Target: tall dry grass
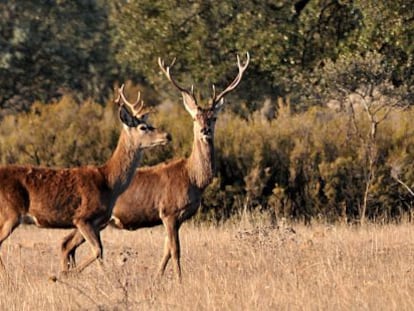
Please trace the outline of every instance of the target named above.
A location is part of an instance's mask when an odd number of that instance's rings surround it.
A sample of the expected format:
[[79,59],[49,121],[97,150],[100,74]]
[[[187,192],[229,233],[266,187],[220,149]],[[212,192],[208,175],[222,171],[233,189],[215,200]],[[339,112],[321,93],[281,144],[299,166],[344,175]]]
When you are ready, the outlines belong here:
[[[57,230],[43,230],[28,226],[20,226],[3,246],[1,253],[8,271],[9,278],[2,277],[0,291],[0,310],[246,310],[412,310],[414,306],[414,271],[413,266],[414,244],[414,229],[408,224],[379,226],[371,225],[362,228],[345,226],[332,226],[316,225],[308,228],[300,225],[273,227],[264,224],[257,227],[245,222],[217,227],[195,227],[189,224],[181,228],[183,279],[182,285],[177,283],[170,268],[163,280],[153,280],[162,254],[163,228],[159,227],[132,232],[120,231],[109,228],[102,232],[105,251],[104,266],[95,263],[81,274],[58,278],[55,282],[53,277],[59,270],[59,241],[68,232]],[[79,251],[78,258],[89,254],[89,247],[83,246]]]

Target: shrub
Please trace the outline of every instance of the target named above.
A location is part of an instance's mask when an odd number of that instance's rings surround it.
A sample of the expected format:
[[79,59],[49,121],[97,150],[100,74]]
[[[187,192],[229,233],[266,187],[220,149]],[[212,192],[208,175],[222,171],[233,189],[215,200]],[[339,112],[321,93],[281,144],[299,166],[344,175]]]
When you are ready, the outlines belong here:
[[[235,215],[254,210],[271,214],[274,219],[283,218],[308,222],[315,218],[330,221],[356,221],[360,216],[366,173],[366,147],[353,130],[349,113],[318,107],[309,110],[294,114],[282,112],[273,119],[264,119],[257,113],[244,118],[231,112],[223,111],[218,121],[216,131],[216,176],[203,195],[202,207],[196,221],[211,221],[217,223]],[[65,97],[57,103],[48,105],[35,103],[29,112],[5,117],[0,125],[0,159],[3,164],[14,163],[54,166],[73,166],[104,163],[111,154],[117,142],[120,127],[113,103],[102,106],[91,101],[79,104],[69,97]],[[408,108],[404,110],[396,110],[381,124],[376,141],[377,165],[369,193],[366,215],[370,220],[390,221],[411,214],[413,196],[391,175],[397,173],[400,180],[410,187],[414,184],[414,175],[410,166],[414,159],[414,130],[411,125],[414,114],[414,109]],[[176,157],[190,155],[193,140],[191,119],[180,103],[166,103],[158,107],[158,113],[152,115],[152,123],[170,132],[174,141],[168,146],[145,153],[143,165],[151,165]],[[355,121],[361,129],[366,125],[366,114],[356,112]]]

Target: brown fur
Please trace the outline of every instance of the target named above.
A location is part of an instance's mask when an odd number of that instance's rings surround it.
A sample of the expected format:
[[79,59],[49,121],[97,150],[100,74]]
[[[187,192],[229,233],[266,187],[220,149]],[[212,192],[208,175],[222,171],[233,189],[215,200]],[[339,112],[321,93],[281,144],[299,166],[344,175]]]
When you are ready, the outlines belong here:
[[[201,196],[205,188],[210,183],[213,176],[213,161],[212,156],[213,152],[213,143],[197,146],[198,135],[196,135],[195,145],[191,156],[187,159],[178,159],[151,167],[138,169],[129,187],[116,203],[113,213],[113,217],[115,221],[115,226],[130,230],[158,225],[170,218],[174,219],[175,225],[180,226],[185,220],[194,215],[201,202]],[[202,163],[204,174],[196,174],[194,173],[202,170],[198,163],[194,163],[194,159],[199,159],[200,153],[204,153]],[[140,189],[146,189],[141,192]],[[210,154],[205,157],[205,154]]]
[[[176,275],[181,279],[179,228],[182,223],[195,214],[200,205],[203,191],[210,183],[214,174],[214,131],[215,117],[210,109],[197,108],[193,129],[194,139],[192,152],[188,159],[179,159],[152,167],[139,169],[135,175],[131,185],[118,200],[113,211],[113,224],[120,229],[135,230],[140,228],[164,224],[167,233],[164,248],[164,254],[159,269],[159,274],[162,275],[170,258],[173,258],[173,265]],[[208,128],[208,136],[204,134]]]
[[[193,119],[193,132],[194,138],[192,152],[189,158],[174,160],[168,163],[163,163],[153,167],[138,169],[130,186],[119,198],[113,210],[112,224],[117,228],[131,230],[163,224],[167,232],[164,248],[164,254],[159,269],[159,274],[162,275],[170,258],[172,257],[175,272],[180,280],[181,277],[179,229],[184,221],[194,215],[199,207],[204,189],[210,184],[214,174],[214,133],[216,117],[223,103],[223,96],[235,88],[239,83],[243,73],[249,62],[249,54],[247,62],[242,66],[238,57],[239,73],[234,81],[221,93],[217,97],[214,93],[210,108],[204,109],[198,106],[194,94],[178,85],[170,76],[169,68],[165,68],[161,60],[158,61],[167,78],[182,92],[184,106]],[[73,249],[68,253],[63,253],[63,256],[68,256],[74,261],[76,248],[84,241],[78,233],[74,232],[70,243]]]
[[[191,201],[190,195],[185,196],[179,195],[189,189],[193,188],[192,192],[201,192],[196,187],[192,187],[185,166],[187,162],[185,159],[178,159],[167,164],[163,163],[154,167],[139,169],[129,187],[124,194],[118,200],[113,214],[118,223],[118,227],[130,230],[134,230],[144,227],[149,227],[162,224],[160,214],[171,214],[172,206],[176,207],[187,206]],[[137,191],[137,189],[149,189],[146,191]],[[153,191],[156,189],[163,189],[163,191]]]
[[[39,227],[60,228],[73,227],[78,219],[92,219],[96,218],[95,214],[105,212],[105,205],[99,201],[107,202],[110,198],[110,189],[101,171],[95,167],[85,167],[73,169],[55,169],[14,165],[0,168],[0,205],[2,209],[1,216],[4,220],[27,215],[32,216]],[[88,193],[101,193],[100,197],[96,195],[87,196]],[[87,209],[81,207],[84,205],[97,207]]]
[[[144,131],[139,127],[145,124],[144,118],[131,116],[130,121],[139,122],[139,126],[133,127],[124,126],[119,139],[117,147],[112,156],[104,165],[97,167],[91,166],[63,169],[12,165],[0,167],[0,245],[24,219],[32,219],[34,223],[40,227],[51,228],[77,228],[83,238],[91,244],[93,251],[92,257],[86,260],[79,266],[78,271],[82,270],[96,259],[102,257],[102,248],[99,230],[109,222],[115,201],[118,197],[128,186],[138,165],[142,149],[165,143],[170,139],[168,134],[159,131],[153,128]],[[67,270],[67,262],[63,261],[64,270]],[[0,265],[4,266],[0,257]]]
[[[181,277],[179,236],[178,231],[181,224],[195,214],[200,204],[203,191],[209,184],[213,176],[213,164],[214,148],[212,135],[207,142],[202,142],[203,136],[200,130],[200,124],[211,127],[211,136],[214,132],[214,120],[205,120],[214,116],[207,110],[199,109],[198,119],[194,123],[194,137],[193,150],[189,158],[173,160],[167,163],[162,163],[155,166],[138,169],[129,187],[118,199],[113,210],[112,224],[119,229],[134,230],[145,227],[149,227],[164,224],[167,233],[164,256],[160,266],[160,274],[163,274],[168,261],[172,256],[176,274]],[[73,232],[71,241],[66,241],[67,245],[62,255],[65,260],[74,263],[76,248],[84,241],[79,233]]]

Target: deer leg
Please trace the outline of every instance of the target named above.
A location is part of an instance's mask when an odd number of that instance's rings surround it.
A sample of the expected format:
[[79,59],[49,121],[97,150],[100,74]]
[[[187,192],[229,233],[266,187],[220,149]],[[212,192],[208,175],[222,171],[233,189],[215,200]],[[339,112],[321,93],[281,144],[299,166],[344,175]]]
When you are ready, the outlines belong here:
[[83,236],[81,235],[79,231],[77,231],[77,232],[73,239],[72,239],[68,249],[69,249],[67,256],[69,259],[69,263],[71,264],[71,268],[75,268],[76,266],[76,251],[79,246],[85,242],[85,240]]
[[74,229],[70,234],[66,236],[62,242],[61,246],[62,258],[61,260],[62,272],[67,272],[67,271],[76,267],[76,262],[75,255],[77,247],[84,243],[85,239],[79,231],[80,230]]
[[[66,272],[70,269],[76,268],[76,252],[77,248],[85,242],[85,239],[79,231],[75,229],[75,230],[71,232],[68,236],[66,236],[62,242],[61,246],[61,250],[62,254],[61,257],[62,272]],[[109,224],[105,223],[99,227],[101,231]]]
[[75,228],[69,235],[65,236],[61,244],[61,254],[62,252],[61,259],[61,264],[62,270],[63,272],[67,272],[70,268],[72,268],[73,263],[69,253],[68,250],[67,251],[69,241],[72,239],[77,231]]
[[[0,225],[0,250],[2,244],[5,239],[7,239],[14,230],[19,224],[19,219],[18,215],[14,215],[14,216],[7,219],[4,223]],[[0,255],[0,269],[4,271],[5,271],[5,267]]]
[[77,222],[76,226],[80,233],[83,237],[90,245],[92,249],[92,256],[83,262],[77,267],[76,272],[81,272],[95,260],[101,260],[103,252],[102,243],[100,237],[100,231],[95,229],[92,225],[86,222],[82,221],[78,223]]
[[171,257],[171,255],[169,245],[169,240],[167,235],[165,238],[164,244],[164,248],[163,257],[159,267],[158,275],[162,277],[164,273],[168,262]]
[[174,219],[167,219],[163,221],[167,232],[167,236],[165,241],[164,250],[164,255],[160,265],[159,274],[162,276],[165,270],[167,263],[172,256],[173,261],[173,267],[178,279],[181,280],[180,252],[180,244],[178,230],[179,228]]
[[170,242],[170,246],[171,254],[173,262],[173,266],[178,279],[181,281],[181,275],[180,254],[180,247],[179,234],[178,232],[179,228],[175,226],[174,226],[169,238]]

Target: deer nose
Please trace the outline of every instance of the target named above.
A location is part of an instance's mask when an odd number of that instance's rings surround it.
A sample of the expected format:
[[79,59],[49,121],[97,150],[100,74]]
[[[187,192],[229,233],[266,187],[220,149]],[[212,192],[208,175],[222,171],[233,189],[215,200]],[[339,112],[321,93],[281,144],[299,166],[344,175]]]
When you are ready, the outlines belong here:
[[201,133],[204,135],[210,135],[211,134],[211,130],[208,128],[203,128],[202,130],[201,128]]
[[169,141],[172,141],[172,137],[171,134],[167,133],[166,135],[166,139]]

